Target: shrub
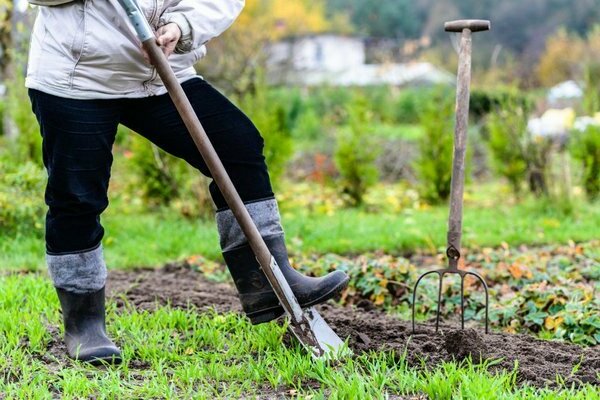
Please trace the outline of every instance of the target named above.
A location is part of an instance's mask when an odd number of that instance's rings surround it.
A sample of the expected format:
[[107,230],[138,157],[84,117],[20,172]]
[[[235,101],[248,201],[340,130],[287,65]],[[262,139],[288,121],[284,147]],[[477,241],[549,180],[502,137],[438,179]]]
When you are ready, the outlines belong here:
[[317,140],[323,132],[322,127],[323,129],[322,119],[313,108],[306,108],[303,113],[295,117],[295,123],[292,132],[292,137],[302,140]]
[[476,120],[480,120],[500,107],[508,103],[514,104],[522,108],[528,112],[533,108],[533,101],[528,95],[516,90],[508,88],[495,88],[497,89],[486,90],[476,89],[472,90],[470,100],[470,115]]
[[46,177],[43,169],[33,162],[18,163],[13,159],[5,156],[0,158],[0,231],[4,234],[29,234],[33,233],[40,236],[43,232],[43,218],[46,208],[44,201],[44,189]]
[[394,120],[393,122],[405,124],[410,123],[418,123],[419,121],[420,110],[428,103],[431,96],[435,96],[435,90],[419,88],[420,89],[405,89],[400,92],[393,101],[394,111]]
[[583,110],[589,115],[593,115],[600,110],[600,63],[589,63],[585,66],[584,75],[585,88],[583,100]]
[[419,191],[422,198],[430,203],[439,203],[448,199],[450,194],[450,187],[452,172],[453,142],[454,110],[452,96],[444,91],[437,91],[419,112],[419,120],[424,132],[418,143],[419,155],[415,163],[415,168],[420,182]]
[[182,160],[174,157],[161,150],[143,138],[132,135],[130,140],[132,169],[136,174],[135,189],[140,190],[145,206],[150,207],[168,206],[186,217],[211,218],[213,214],[214,206],[208,190],[208,178]]
[[493,159],[493,166],[497,173],[507,179],[516,197],[520,196],[523,183],[528,180],[529,190],[538,196],[548,194],[547,181],[547,176],[553,142],[547,138],[539,136],[532,136],[527,129],[527,110],[523,105],[510,101],[506,101],[491,113],[487,123],[488,143]]
[[574,158],[578,160],[581,164],[583,172],[583,187],[588,197],[592,200],[600,198],[600,126],[596,125],[589,125],[584,131],[573,131],[571,138],[570,149]]
[[7,117],[16,132],[16,137],[7,142],[7,146],[9,147],[12,154],[12,158],[18,163],[33,162],[40,166],[42,165],[42,140],[39,131],[39,127],[36,118],[31,109],[31,105],[24,82],[24,75],[21,73],[16,73],[15,79],[7,82],[7,96],[1,107],[3,119]]
[[239,100],[241,108],[247,113],[249,117],[257,127],[265,141],[264,156],[265,156],[271,180],[274,186],[278,186],[279,182],[279,178],[284,174],[285,168],[293,153],[293,145],[289,125],[288,114],[285,108],[285,104],[271,100],[267,86],[261,73],[254,85],[255,91],[246,94]]
[[363,198],[368,189],[378,181],[378,172],[375,162],[380,152],[379,147],[369,131],[369,124],[371,117],[366,99],[362,97],[357,97],[348,109],[350,128],[339,132],[334,156],[336,165],[340,173],[340,183],[341,191],[345,198],[346,203],[351,206],[359,206],[363,204]]

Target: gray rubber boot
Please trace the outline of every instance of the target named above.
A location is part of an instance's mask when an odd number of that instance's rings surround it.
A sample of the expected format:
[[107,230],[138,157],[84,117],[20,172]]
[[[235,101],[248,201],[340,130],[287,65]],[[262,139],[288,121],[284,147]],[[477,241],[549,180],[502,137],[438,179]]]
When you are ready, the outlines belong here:
[[105,289],[103,288],[95,292],[85,294],[69,292],[63,289],[56,288],[62,310],[65,332],[64,340],[70,357],[77,360],[97,365],[105,363],[116,364],[122,362],[120,349],[106,336],[105,323]]
[[[238,223],[229,209],[217,213],[217,220],[223,252],[223,256],[238,290],[240,300],[244,311],[253,324],[268,322],[281,316],[284,311],[245,238]],[[349,279],[343,271],[336,271],[319,278],[308,277],[294,270],[290,264],[286,247],[277,204],[273,198],[245,205],[264,239],[266,244],[296,296],[301,306],[305,308],[322,303],[332,298],[347,286]]]
[[[268,322],[283,315],[284,311],[260,266],[256,259],[252,250],[248,244],[243,246],[223,253],[224,258],[235,283],[243,309],[252,324],[258,324]],[[290,264],[283,236],[265,239],[266,243],[302,308],[304,308],[323,303],[340,293],[348,284],[349,278],[343,271],[335,271],[323,277],[317,278],[305,276],[294,269]]]

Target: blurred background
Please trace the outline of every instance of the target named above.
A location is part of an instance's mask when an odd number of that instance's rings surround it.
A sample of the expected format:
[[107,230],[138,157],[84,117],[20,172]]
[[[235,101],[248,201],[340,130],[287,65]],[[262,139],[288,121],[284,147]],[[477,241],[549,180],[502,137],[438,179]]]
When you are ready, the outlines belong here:
[[[230,30],[208,44],[208,56],[197,65],[198,72],[227,95],[252,118],[266,140],[265,153],[283,216],[288,242],[297,263],[312,271],[354,264],[353,280],[344,300],[351,302],[354,295],[407,311],[409,290],[397,282],[412,281],[418,265],[443,263],[452,156],[458,36],[444,32],[443,22],[455,19],[491,19],[492,31],[474,36],[473,70],[464,243],[491,283],[498,306],[493,322],[515,332],[523,328],[585,343],[600,343],[600,321],[597,317],[600,210],[600,0],[247,0],[244,12]],[[111,206],[102,219],[108,230],[104,242],[110,267],[154,266],[181,259],[211,274],[219,270],[220,258],[206,178],[123,127],[118,132],[110,192]],[[45,173],[41,164],[39,132],[23,85],[29,35],[36,10],[23,1],[0,0],[0,115],[0,269],[43,269],[44,202]],[[364,253],[376,255],[355,263],[320,256],[331,253],[350,257]],[[566,274],[558,287],[538,289],[550,275]],[[578,306],[578,319],[565,322],[567,300]],[[481,312],[480,305],[472,305],[471,316]],[[411,257],[406,263],[390,256]]]

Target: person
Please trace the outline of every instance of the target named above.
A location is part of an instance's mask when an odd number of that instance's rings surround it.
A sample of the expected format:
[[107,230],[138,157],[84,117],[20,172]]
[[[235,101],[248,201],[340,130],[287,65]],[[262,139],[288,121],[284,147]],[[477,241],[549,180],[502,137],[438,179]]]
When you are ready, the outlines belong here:
[[[70,357],[94,364],[121,361],[121,351],[107,335],[105,328],[105,285],[107,274],[101,242],[104,234],[100,216],[108,205],[107,192],[113,158],[111,152],[118,124],[122,124],[171,154],[186,161],[205,175],[211,176],[205,165],[155,70],[144,55],[134,31],[117,0],[37,0],[40,5],[33,30],[26,81],[33,111],[39,123],[43,144],[43,161],[48,173],[45,201],[48,206],[45,237],[48,269],[56,289],[62,310],[67,351]],[[156,33],[158,43],[166,54],[175,73],[250,214],[302,306],[307,307],[321,303],[333,297],[347,285],[348,276],[339,270],[319,278],[308,277],[294,270],[289,263],[277,204],[263,154],[263,139],[248,117],[195,72],[194,64],[206,54],[206,43],[226,30],[235,20],[244,6],[244,0],[137,0],[142,12]],[[235,283],[243,309],[254,325],[277,319],[284,312],[217,186],[211,181],[209,190],[216,209],[216,221],[223,257]]]

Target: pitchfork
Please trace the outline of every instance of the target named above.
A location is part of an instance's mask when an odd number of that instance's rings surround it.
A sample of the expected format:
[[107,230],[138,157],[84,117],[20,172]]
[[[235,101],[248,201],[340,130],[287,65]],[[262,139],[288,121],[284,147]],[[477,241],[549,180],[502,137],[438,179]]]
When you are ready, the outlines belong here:
[[448,246],[446,253],[449,261],[449,268],[426,272],[420,276],[415,285],[413,292],[412,315],[412,328],[415,333],[415,304],[418,285],[424,277],[433,274],[439,274],[439,287],[437,303],[436,332],[438,331],[440,318],[442,289],[442,282],[445,275],[458,274],[461,278],[461,328],[464,329],[464,281],[466,276],[473,276],[481,282],[485,291],[485,332],[488,333],[489,317],[488,319],[489,303],[488,286],[483,278],[475,272],[458,269],[461,246],[462,224],[466,147],[469,110],[471,73],[472,32],[489,31],[491,26],[490,21],[482,20],[460,20],[446,23],[444,28],[448,32],[458,32],[462,33],[460,46],[456,102],[456,120],[454,140],[454,148],[450,203],[449,227],[447,236]]

